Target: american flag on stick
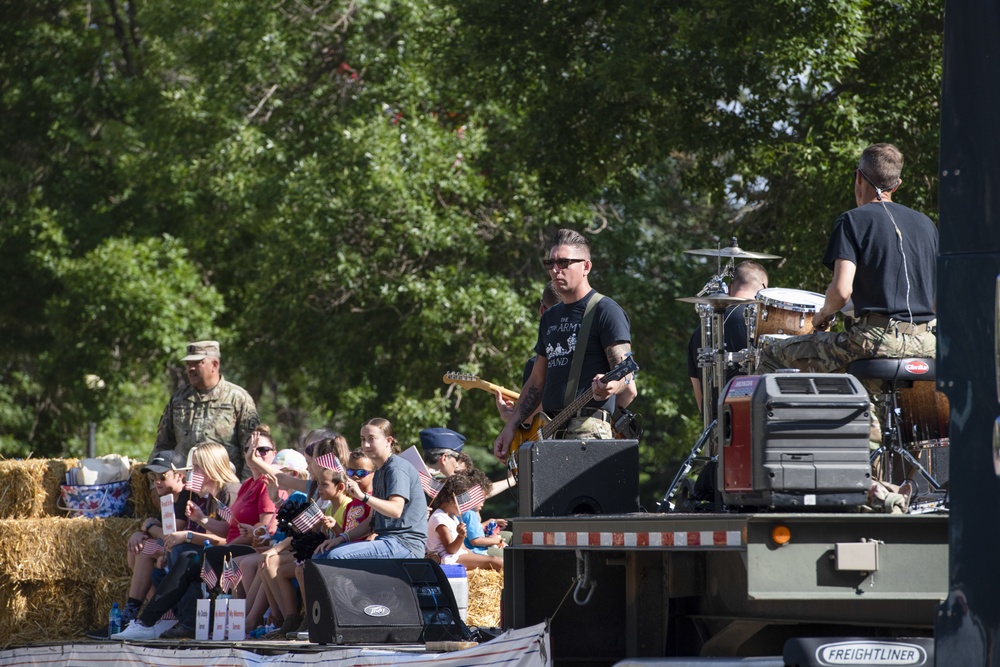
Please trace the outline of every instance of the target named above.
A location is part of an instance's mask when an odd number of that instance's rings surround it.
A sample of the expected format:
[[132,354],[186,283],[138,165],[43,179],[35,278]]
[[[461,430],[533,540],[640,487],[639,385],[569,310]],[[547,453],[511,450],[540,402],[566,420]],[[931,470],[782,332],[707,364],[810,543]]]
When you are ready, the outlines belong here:
[[418,473],[424,491],[431,499],[435,498],[441,488],[443,483],[433,478],[430,473],[420,454],[418,449],[414,446],[403,451],[399,456],[411,464]]
[[482,486],[476,485],[465,492],[456,496],[456,501],[459,511],[463,513],[470,510],[474,509],[485,501],[485,493]]
[[223,592],[227,592],[234,591],[242,579],[242,573],[240,567],[232,558],[224,562],[221,578],[221,585]]
[[203,558],[203,563],[201,571],[201,578],[209,589],[214,589],[218,582],[218,577],[207,560]]
[[217,500],[217,513],[218,517],[230,524],[234,523],[234,518],[231,509],[222,502]]
[[185,488],[186,489],[193,493],[200,493],[203,487],[205,479],[204,473],[200,470],[196,468],[192,468],[188,473]]
[[154,556],[164,551],[164,546],[159,541],[152,539],[147,539],[142,542],[141,552],[146,555]]
[[308,532],[319,523],[323,516],[322,510],[317,506],[315,502],[310,502],[310,504],[292,519],[292,525],[302,533]]
[[323,468],[330,469],[340,473],[345,474],[345,469],[334,453],[331,452],[315,458],[316,463]]

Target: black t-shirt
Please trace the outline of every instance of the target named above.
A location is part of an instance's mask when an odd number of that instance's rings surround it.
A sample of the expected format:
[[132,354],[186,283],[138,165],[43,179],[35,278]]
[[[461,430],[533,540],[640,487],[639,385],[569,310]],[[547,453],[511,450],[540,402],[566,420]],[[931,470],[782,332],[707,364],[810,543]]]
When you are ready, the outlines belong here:
[[[747,336],[747,330],[744,313],[749,303],[729,307],[726,311],[723,327],[723,344],[727,352],[737,352],[746,348],[748,343]],[[689,342],[688,349],[688,377],[701,379],[701,370],[697,364],[697,351],[701,344],[701,324],[695,330]],[[726,382],[740,373],[738,368],[732,368],[727,370]]]
[[[559,303],[546,311],[541,318],[535,352],[546,360],[546,376],[542,399],[543,410],[553,415],[564,407],[565,393],[573,354],[577,345],[577,335],[586,306],[596,292],[592,289],[585,297],[572,304]],[[630,322],[624,310],[610,298],[604,296],[595,306],[595,312],[586,347],[577,393],[587,389],[593,377],[610,371],[605,349],[617,343],[631,343]],[[613,395],[604,404],[593,400],[588,406],[614,411],[615,399]]]
[[927,216],[899,204],[886,202],[885,206],[895,221],[895,226],[881,203],[875,202],[844,212],[836,222],[822,263],[833,270],[835,259],[846,259],[857,265],[852,297],[856,317],[868,313],[879,313],[900,321],[908,321],[907,292],[909,297],[909,310],[915,323],[927,322],[935,318],[935,285],[938,238],[937,228]]

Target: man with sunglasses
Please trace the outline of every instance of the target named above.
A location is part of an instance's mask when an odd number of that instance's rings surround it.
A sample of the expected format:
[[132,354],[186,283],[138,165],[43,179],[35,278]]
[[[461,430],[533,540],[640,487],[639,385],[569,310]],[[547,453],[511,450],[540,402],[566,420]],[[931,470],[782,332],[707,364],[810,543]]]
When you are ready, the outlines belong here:
[[221,356],[219,343],[215,341],[198,341],[187,345],[187,354],[184,358],[186,375],[190,384],[173,395],[161,416],[150,461],[162,451],[172,450],[186,456],[198,444],[204,442],[216,442],[226,447],[237,474],[243,480],[250,474],[244,467],[242,446],[260,422],[254,400],[245,389],[225,380],[220,371]]
[[458,455],[462,450],[467,437],[451,429],[440,427],[435,427],[422,430],[419,435],[424,463],[432,473],[437,473],[444,477],[449,477],[457,472],[464,472],[464,466],[460,461]]
[[[812,319],[817,333],[793,337],[768,346],[761,355],[755,372],[768,373],[783,368],[794,368],[807,372],[844,372],[853,360],[879,357],[934,357],[936,353],[935,320],[935,284],[938,235],[936,225],[925,215],[892,201],[893,194],[901,183],[903,154],[892,144],[878,143],[865,148],[854,172],[853,185],[857,207],[842,214],[836,221],[823,260],[824,265],[833,270],[833,277],[826,292],[824,304]],[[854,311],[844,332],[827,332],[834,318],[850,301]]]
[[[529,420],[538,406],[549,415],[558,414],[564,408],[567,389],[574,382],[578,388],[576,394],[590,386],[594,392],[594,399],[569,420],[565,429],[558,437],[580,439],[609,439],[613,437],[611,420],[616,407],[626,407],[637,394],[632,375],[605,384],[600,378],[625,358],[631,350],[630,322],[623,309],[609,297],[597,297],[588,280],[592,267],[589,242],[578,232],[562,228],[555,236],[547,259],[542,261],[562,301],[542,314],[535,350],[537,357],[510,419],[494,443],[494,453],[501,461],[506,459],[518,425]],[[595,297],[594,316],[586,341],[581,341],[583,354],[582,369],[577,377],[571,377],[571,368],[580,328],[588,305]]]

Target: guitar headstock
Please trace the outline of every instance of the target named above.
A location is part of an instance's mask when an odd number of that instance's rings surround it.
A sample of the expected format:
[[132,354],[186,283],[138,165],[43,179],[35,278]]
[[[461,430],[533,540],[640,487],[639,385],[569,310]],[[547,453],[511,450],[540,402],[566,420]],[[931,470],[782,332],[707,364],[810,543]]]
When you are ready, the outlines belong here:
[[443,377],[444,384],[456,384],[467,390],[470,389],[483,388],[485,383],[478,376],[466,373],[448,371]]

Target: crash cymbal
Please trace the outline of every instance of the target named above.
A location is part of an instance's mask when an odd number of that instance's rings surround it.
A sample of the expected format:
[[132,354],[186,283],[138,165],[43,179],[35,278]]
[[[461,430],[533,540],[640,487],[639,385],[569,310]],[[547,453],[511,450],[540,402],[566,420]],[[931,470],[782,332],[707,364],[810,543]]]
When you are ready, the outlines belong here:
[[696,304],[710,305],[714,308],[719,308],[723,309],[730,306],[739,304],[755,302],[757,300],[752,298],[735,297],[724,294],[710,294],[710,295],[690,297],[683,297],[676,299],[679,301]]
[[728,247],[716,249],[700,249],[684,250],[685,253],[694,255],[716,257],[740,259],[781,259],[780,256],[770,254],[748,251],[743,250],[737,246],[728,246]]

